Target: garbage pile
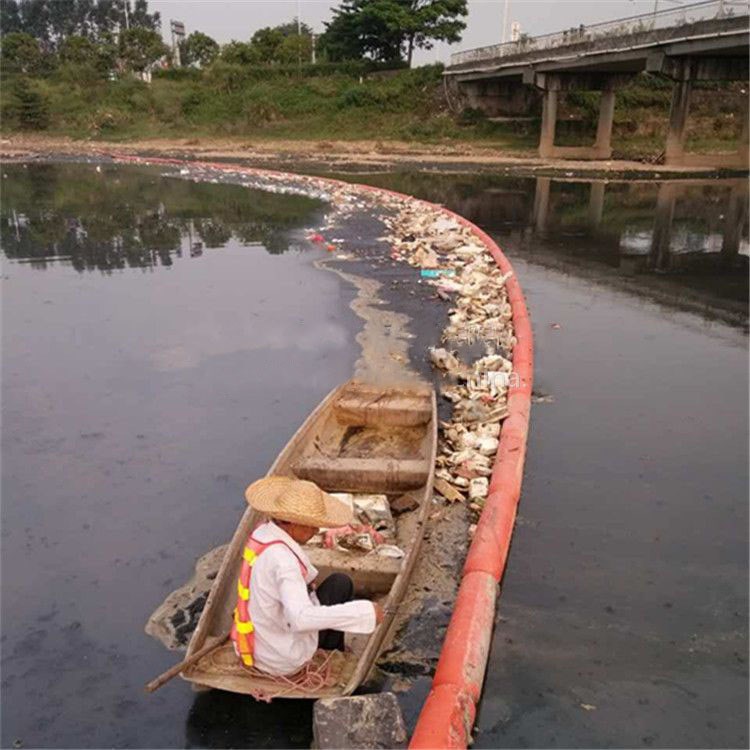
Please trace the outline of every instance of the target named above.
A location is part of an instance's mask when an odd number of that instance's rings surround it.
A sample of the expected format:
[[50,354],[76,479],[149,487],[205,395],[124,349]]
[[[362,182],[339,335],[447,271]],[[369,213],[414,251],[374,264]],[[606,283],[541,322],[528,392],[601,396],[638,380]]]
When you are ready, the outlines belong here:
[[351,553],[372,553],[381,557],[402,558],[406,554],[393,543],[396,537],[396,529],[387,495],[381,494],[356,495],[348,493],[332,493],[333,497],[351,506],[354,513],[354,522],[345,526],[323,530],[310,540],[309,544]]
[[392,246],[391,258],[431,272],[424,282],[435,286],[440,299],[452,302],[448,325],[442,336],[442,343],[482,344],[484,352],[470,362],[463,362],[453,350],[441,347],[430,348],[429,355],[433,366],[444,373],[447,381],[442,388],[442,396],[453,403],[452,419],[441,423],[440,448],[436,471],[436,490],[449,502],[468,501],[471,510],[480,513],[488,494],[493,462],[499,443],[501,423],[508,415],[507,401],[508,389],[513,381],[512,363],[509,356],[515,342],[512,321],[512,312],[505,285],[509,275],[502,273],[480,239],[457,219],[419,201],[410,201],[401,205],[394,218],[386,220],[390,233],[386,238]]

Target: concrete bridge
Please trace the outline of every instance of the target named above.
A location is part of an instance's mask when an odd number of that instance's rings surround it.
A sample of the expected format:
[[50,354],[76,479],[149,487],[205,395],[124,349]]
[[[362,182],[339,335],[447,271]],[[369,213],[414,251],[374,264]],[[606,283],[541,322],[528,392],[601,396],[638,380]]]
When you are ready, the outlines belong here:
[[[743,131],[737,154],[703,156],[685,153],[685,138],[691,90],[695,81],[748,80],[749,4],[744,0],[705,0],[700,2],[586,27],[582,26],[534,38],[521,36],[517,41],[460,52],[453,55],[443,75],[457,84],[471,106],[479,108],[491,116],[522,113],[541,92],[542,100],[542,119],[539,146],[539,156],[586,159],[607,159],[611,157],[611,137],[616,90],[643,71],[673,80],[673,94],[664,157],[667,164],[710,165],[733,167],[748,165],[748,117],[744,117]],[[554,145],[559,94],[572,89],[601,90],[599,115],[595,143],[587,147],[563,147]]]

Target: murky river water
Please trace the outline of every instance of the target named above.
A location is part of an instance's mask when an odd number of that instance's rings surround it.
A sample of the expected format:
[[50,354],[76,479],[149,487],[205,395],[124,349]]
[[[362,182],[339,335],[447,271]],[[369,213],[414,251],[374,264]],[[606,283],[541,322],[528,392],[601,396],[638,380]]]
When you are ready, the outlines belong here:
[[[2,519],[3,745],[78,747],[145,747],[268,742],[276,728],[266,718],[253,723],[244,708],[241,721],[219,721],[232,701],[199,700],[181,683],[147,698],[141,684],[177,659],[142,631],[153,608],[190,573],[195,557],[231,537],[248,479],[262,474],[298,424],[333,385],[349,377],[356,355],[352,342],[356,327],[348,306],[352,294],[333,275],[320,272],[311,265],[321,252],[303,241],[302,229],[321,220],[319,202],[160,178],[157,171],[71,165],[22,167],[6,165],[3,196],[3,450]],[[285,718],[282,745],[294,738],[294,719]],[[302,742],[310,731],[302,716]]]
[[747,310],[748,292],[747,185],[746,180],[674,183],[591,183],[563,180],[425,175],[377,175],[368,180],[447,204],[491,233],[511,258],[526,293],[535,331],[535,403],[521,508],[503,588],[474,747],[745,747],[748,740],[748,381]]
[[[193,695],[180,683],[145,698],[141,684],[175,660],[141,631],[151,609],[188,575],[195,557],[231,535],[247,480],[263,472],[289,435],[329,388],[349,376],[357,354],[351,289],[311,265],[320,253],[302,240],[302,229],[317,222],[322,207],[311,201],[159,178],[154,170],[67,165],[4,167],[2,229],[3,265],[2,744],[55,747],[304,746],[309,743],[309,705],[257,705],[235,695]],[[741,746],[747,742],[747,234],[743,182],[594,184],[508,177],[410,174],[358,177],[445,203],[493,233],[514,260],[534,318],[537,360],[536,387],[543,400],[534,407],[524,494],[501,604],[477,736],[477,746]]]

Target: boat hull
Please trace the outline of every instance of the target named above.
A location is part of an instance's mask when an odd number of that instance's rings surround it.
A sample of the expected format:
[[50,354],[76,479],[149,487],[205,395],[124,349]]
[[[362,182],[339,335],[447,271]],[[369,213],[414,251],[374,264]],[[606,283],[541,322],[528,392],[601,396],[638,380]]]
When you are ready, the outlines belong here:
[[431,502],[437,444],[437,411],[434,391],[430,386],[384,387],[350,381],[334,389],[306,419],[270,467],[267,474],[312,479],[328,491],[386,494],[391,501],[407,493],[413,498],[408,540],[398,539],[406,555],[401,560],[369,554],[362,556],[316,547],[305,548],[322,577],[332,572],[344,572],[353,579],[356,595],[377,599],[386,605],[387,614],[358,652],[317,652],[315,660],[327,659],[324,669],[328,677],[323,687],[301,685],[244,668],[235,654],[231,641],[226,641],[236,600],[236,586],[244,545],[251,530],[266,519],[248,506],[228,547],[187,652],[188,657],[213,641],[222,645],[181,675],[199,688],[216,688],[263,698],[323,698],[349,695],[364,681],[382,649],[393,624],[393,612],[403,598],[420,549]]

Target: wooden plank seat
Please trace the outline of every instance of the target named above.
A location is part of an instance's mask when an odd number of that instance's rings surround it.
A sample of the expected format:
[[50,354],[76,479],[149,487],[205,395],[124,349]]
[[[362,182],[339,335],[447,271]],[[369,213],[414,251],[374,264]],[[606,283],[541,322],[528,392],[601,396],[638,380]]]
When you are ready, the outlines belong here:
[[348,457],[306,456],[292,463],[292,471],[298,478],[313,481],[324,490],[329,491],[396,494],[421,487],[428,481],[430,465],[424,460],[402,460],[386,458],[354,458]]
[[409,427],[426,425],[430,420],[432,412],[431,396],[429,392],[381,389],[359,385],[354,385],[345,389],[333,404],[333,410],[337,420],[344,425],[375,425],[399,427]]

